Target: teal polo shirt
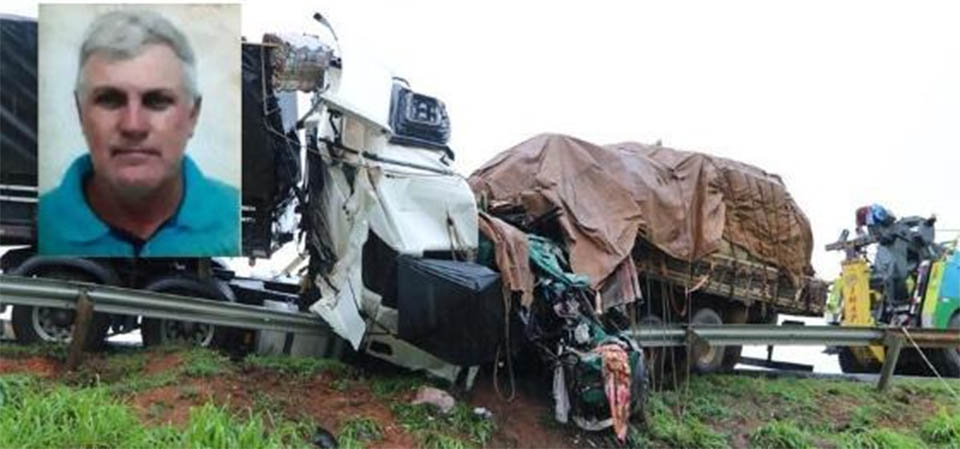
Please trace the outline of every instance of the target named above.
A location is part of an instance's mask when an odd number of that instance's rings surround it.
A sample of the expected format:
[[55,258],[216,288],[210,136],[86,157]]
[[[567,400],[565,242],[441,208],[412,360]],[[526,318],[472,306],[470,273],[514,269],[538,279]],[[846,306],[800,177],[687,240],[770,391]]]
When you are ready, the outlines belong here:
[[175,214],[162,225],[149,239],[144,241],[106,224],[92,210],[84,197],[84,181],[93,171],[90,155],[85,154],[72,162],[59,186],[40,197],[38,215],[38,246],[40,254],[53,255],[134,257],[189,257],[234,256],[240,254],[240,196],[236,188],[205,176],[191,159],[185,155],[182,164],[184,183],[184,195]]

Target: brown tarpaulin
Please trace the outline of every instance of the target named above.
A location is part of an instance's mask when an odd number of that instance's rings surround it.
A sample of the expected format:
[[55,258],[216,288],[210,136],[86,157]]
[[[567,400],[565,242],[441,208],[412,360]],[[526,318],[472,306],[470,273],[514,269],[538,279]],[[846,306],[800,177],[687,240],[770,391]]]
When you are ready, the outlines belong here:
[[533,300],[534,278],[529,262],[529,253],[526,234],[518,229],[499,219],[481,211],[478,222],[480,232],[494,243],[495,257],[496,264],[500,271],[506,287],[511,291],[520,293],[522,306],[529,307]]
[[779,177],[749,165],[708,155],[634,143],[599,146],[568,136],[543,133],[503,152],[472,174],[468,180],[474,192],[494,206],[508,204],[522,207],[527,217],[539,217],[558,207],[563,212],[556,219],[570,252],[571,265],[576,272],[588,275],[595,287],[599,286],[630,253],[638,236],[644,238],[671,256],[683,260],[697,260],[717,250],[725,238],[758,259],[781,268],[795,278],[802,274],[811,274],[812,235],[808,220],[790,196]]

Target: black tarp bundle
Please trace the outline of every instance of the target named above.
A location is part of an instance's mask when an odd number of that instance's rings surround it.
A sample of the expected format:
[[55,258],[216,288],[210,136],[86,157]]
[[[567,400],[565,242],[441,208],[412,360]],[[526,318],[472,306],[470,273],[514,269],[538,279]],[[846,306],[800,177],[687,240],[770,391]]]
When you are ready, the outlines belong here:
[[463,366],[476,365],[494,360],[497,346],[502,341],[505,319],[500,274],[486,267],[475,263],[432,259],[424,259],[402,256],[397,259],[397,294],[399,317],[399,337],[446,361]]

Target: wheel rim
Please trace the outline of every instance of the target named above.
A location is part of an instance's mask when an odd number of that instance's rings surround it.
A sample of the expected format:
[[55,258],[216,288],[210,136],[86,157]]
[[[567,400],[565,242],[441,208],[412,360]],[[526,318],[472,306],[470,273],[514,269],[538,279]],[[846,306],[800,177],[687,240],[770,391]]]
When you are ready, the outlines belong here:
[[162,341],[166,343],[175,342],[186,342],[190,344],[205,347],[210,346],[213,340],[215,332],[215,327],[209,324],[183,321],[166,320],[162,320],[160,324]]
[[696,343],[694,352],[698,365],[703,366],[709,365],[717,356],[718,351],[716,347],[705,343]]
[[75,327],[74,322],[75,313],[70,310],[41,307],[34,307],[31,316],[31,322],[33,330],[42,341],[49,342],[69,343],[71,341],[73,332]]
[[[723,350],[719,347],[711,345],[705,341],[699,339],[692,347],[692,359],[700,371],[714,370],[713,366],[722,365]],[[709,308],[703,308],[693,315],[691,322],[694,324],[699,324],[718,325],[723,323],[719,313]]]

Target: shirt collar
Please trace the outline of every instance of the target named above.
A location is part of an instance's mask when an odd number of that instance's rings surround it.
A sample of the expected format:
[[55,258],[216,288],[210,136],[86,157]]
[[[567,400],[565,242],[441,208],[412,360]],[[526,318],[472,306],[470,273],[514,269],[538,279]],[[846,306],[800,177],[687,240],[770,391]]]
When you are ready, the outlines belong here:
[[[91,209],[84,195],[84,181],[93,171],[92,161],[89,154],[85,154],[74,161],[69,167],[62,180],[63,201],[59,213],[72,225],[65,227],[65,237],[71,241],[82,242],[97,240],[110,232],[110,228]],[[184,194],[177,211],[161,228],[173,226],[191,229],[200,229],[216,222],[216,217],[210,212],[214,209],[205,200],[203,192],[207,180],[189,156],[184,156],[182,163],[182,171],[184,179]]]
[[169,220],[168,224],[198,230],[217,223],[218,219],[213,212],[218,209],[214,205],[210,204],[206,194],[209,182],[190,157],[184,156],[182,163],[182,167],[184,179],[184,196],[175,215]]
[[60,189],[64,202],[60,205],[58,214],[63,214],[70,225],[63,227],[64,237],[69,240],[81,242],[95,240],[110,232],[108,226],[97,217],[90,207],[85,198],[84,191],[84,180],[92,171],[92,162],[88,153],[74,160],[69,167],[64,176]]

